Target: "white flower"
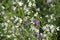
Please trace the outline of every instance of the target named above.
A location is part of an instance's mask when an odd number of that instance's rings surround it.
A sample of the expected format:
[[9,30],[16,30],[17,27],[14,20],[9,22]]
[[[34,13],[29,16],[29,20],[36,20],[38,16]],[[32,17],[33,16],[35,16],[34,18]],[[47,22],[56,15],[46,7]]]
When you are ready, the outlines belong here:
[[8,24],[10,21],[11,20],[7,20]]
[[16,37],[15,34],[13,34],[10,36]]
[[19,19],[19,23],[22,23],[23,20],[20,18]]
[[52,8],[53,7],[56,5],[50,4]]
[[29,3],[29,0],[28,1]]
[[54,16],[54,21],[56,21],[56,18]]
[[39,30],[37,29],[34,30],[38,33],[39,33]]
[[37,12],[33,15],[36,16],[38,15],[38,12]]
[[34,24],[33,20],[34,22],[34,18],[33,16],[30,20],[32,21],[30,22]]
[[46,26],[42,26],[44,27],[41,29],[46,30],[47,29]]
[[55,27],[52,25],[51,24],[50,29],[53,29]]
[[14,38],[14,40],[17,40],[17,38]]
[[15,23],[18,21],[18,17],[17,16],[14,22]]
[[40,17],[41,19],[43,18],[41,17]]
[[31,25],[31,30],[35,30],[35,27]]
[[2,5],[2,9],[5,9],[4,5],[3,7]]
[[20,26],[15,26],[17,28]]
[[12,20],[15,18],[11,17],[9,18]]
[[8,27],[8,23],[5,22],[4,24],[7,28]]
[[15,4],[17,3],[13,1],[13,4]]
[[5,14],[3,10],[2,12],[3,16]]
[[52,20],[54,18],[54,14],[52,14],[50,16]]
[[33,3],[32,6],[36,7],[36,5],[37,4]]
[[51,19],[48,19],[48,22],[51,22]]
[[17,3],[20,5],[18,6],[22,6],[23,4],[23,2],[21,1]]
[[44,16],[47,17],[48,17],[48,15]]
[[49,3],[53,0],[47,0],[47,3]]
[[57,28],[56,28],[58,32],[60,30],[58,26]]
[[13,10],[15,11],[16,9],[17,8],[13,6]]
[[12,35],[7,35],[8,38],[12,37],[10,36]]
[[32,3],[30,1],[28,5],[30,8],[32,5]]
[[40,11],[40,8],[35,9],[38,11]]
[[44,37],[48,36],[46,35],[48,34],[44,34]]
[[15,27],[16,26],[12,26],[12,31],[14,34]]

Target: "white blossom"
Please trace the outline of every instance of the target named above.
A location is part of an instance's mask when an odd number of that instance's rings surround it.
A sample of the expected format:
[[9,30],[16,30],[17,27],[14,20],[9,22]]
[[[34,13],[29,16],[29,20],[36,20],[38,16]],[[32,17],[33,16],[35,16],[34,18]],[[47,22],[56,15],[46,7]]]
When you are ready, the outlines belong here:
[[47,0],[47,3],[49,3],[53,0]]
[[60,30],[58,26],[57,28],[56,28],[58,32]]
[[46,17],[50,16],[48,15],[44,16]]
[[15,12],[16,8],[17,7],[12,6],[14,7],[12,7]]
[[38,12],[37,12],[33,15],[36,16],[38,15]]
[[17,3],[20,5],[18,6],[22,6],[23,4],[23,2],[21,1]]
[[28,5],[30,8],[32,5],[32,3],[30,1]]
[[33,3],[32,6],[36,7],[36,5],[37,4]]
[[15,18],[14,23],[16,23],[17,22],[19,18],[17,16],[16,19]]
[[22,23],[23,20],[20,18],[19,19],[19,23]]
[[35,9],[38,11],[40,11],[40,8]]
[[11,20],[7,20],[8,24],[10,21]]
[[48,19],[48,22],[51,22],[51,19]]
[[12,37],[10,36],[12,35],[7,35],[8,38]]
[[2,9],[5,9],[4,5],[3,7],[2,5]]
[[11,16],[10,19],[11,20],[15,19]]

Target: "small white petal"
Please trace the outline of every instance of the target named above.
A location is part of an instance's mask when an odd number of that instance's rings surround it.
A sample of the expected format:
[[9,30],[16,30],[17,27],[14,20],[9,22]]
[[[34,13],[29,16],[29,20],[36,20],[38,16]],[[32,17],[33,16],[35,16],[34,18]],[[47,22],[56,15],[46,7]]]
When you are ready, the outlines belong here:
[[22,6],[23,4],[24,3],[20,1],[19,3],[18,1],[19,6]]

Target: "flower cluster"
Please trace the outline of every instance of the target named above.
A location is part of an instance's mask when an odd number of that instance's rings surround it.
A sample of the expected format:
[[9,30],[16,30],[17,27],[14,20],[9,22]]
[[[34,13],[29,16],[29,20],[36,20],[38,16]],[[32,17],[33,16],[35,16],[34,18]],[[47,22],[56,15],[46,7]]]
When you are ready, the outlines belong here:
[[[55,14],[54,9],[55,11],[54,7],[55,9],[55,4],[51,3],[53,1],[51,0],[46,0],[46,3],[44,0],[42,3],[42,0],[40,4],[40,1],[32,0],[25,0],[27,1],[23,0],[18,1],[20,0],[10,0],[8,1],[2,1],[1,5],[0,3],[1,7],[1,8],[0,12],[1,10],[0,15],[0,31],[1,29],[0,34],[0,40],[41,40],[39,39],[46,40],[50,40],[51,37],[51,39],[52,40],[52,37],[55,35],[57,35],[56,29],[58,32],[60,30],[59,27],[55,27],[57,26],[53,23],[56,21]],[[39,31],[42,30],[43,30],[43,32]],[[51,11],[52,10],[54,11]]]

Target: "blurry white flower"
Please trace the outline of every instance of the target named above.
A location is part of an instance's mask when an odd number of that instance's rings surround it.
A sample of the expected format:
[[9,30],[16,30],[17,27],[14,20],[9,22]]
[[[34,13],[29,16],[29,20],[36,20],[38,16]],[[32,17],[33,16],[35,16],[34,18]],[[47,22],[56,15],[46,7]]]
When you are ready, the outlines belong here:
[[7,35],[8,38],[12,37],[10,36],[12,35]]
[[15,19],[11,16],[10,19],[11,20]]
[[5,9],[4,5],[3,7],[2,5],[2,9]]
[[24,6],[24,10],[26,10],[27,6],[25,4]]
[[15,11],[16,9],[17,8],[13,6],[13,10]]
[[41,17],[40,17],[41,19],[43,18]]
[[35,9],[38,11],[40,11],[40,8]]
[[18,6],[22,6],[23,4],[23,2],[21,1],[17,3],[20,5]]
[[33,15],[36,16],[38,15],[38,12],[37,12]]
[[30,1],[28,5],[30,8],[32,5],[32,3]]
[[11,20],[7,20],[8,24],[10,21]]
[[54,16],[54,21],[56,21],[56,18]]
[[48,19],[48,22],[51,22],[51,19]]
[[47,0],[47,3],[49,3],[53,0]]
[[20,26],[15,26],[17,28]]
[[35,27],[31,25],[31,30],[35,30]]
[[16,20],[15,18],[14,22],[15,24],[18,20],[18,17],[16,17]]
[[16,37],[14,33],[10,36]]
[[52,14],[50,16],[52,20],[54,18],[54,14]]
[[13,1],[12,5],[13,4],[15,4],[17,3]]
[[39,29],[35,29],[35,31],[39,33]]
[[52,8],[53,7],[56,5],[50,4]]
[[3,16],[5,14],[3,10],[2,12]]
[[29,0],[28,1],[29,3]]
[[51,24],[50,29],[53,29],[55,27],[52,25]]
[[7,27],[6,26],[3,30],[5,31],[6,34]]
[[12,26],[12,31],[14,34],[15,27],[16,26]]
[[44,16],[47,17],[48,17],[48,15]]
[[60,30],[58,26],[57,28],[56,28],[58,32]]
[[7,32],[12,33],[12,31],[10,30]]
[[29,37],[28,40],[31,40]]
[[4,22],[6,23],[4,23],[5,27],[8,27],[8,23]]
[[35,2],[35,0],[32,1]]
[[22,23],[23,20],[20,18],[19,19],[19,23]]
[[4,19],[7,19],[7,16],[4,16]]
[[37,4],[33,3],[32,6],[36,7],[36,5]]
[[55,32],[54,31],[54,27],[52,30],[51,28],[51,33]]
[[34,22],[34,17],[33,17],[30,19],[32,24],[34,24],[33,20]]
[[48,34],[44,34],[44,37],[48,36],[46,35]]
[[17,38],[14,38],[14,40],[17,40]]

